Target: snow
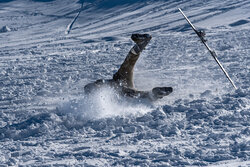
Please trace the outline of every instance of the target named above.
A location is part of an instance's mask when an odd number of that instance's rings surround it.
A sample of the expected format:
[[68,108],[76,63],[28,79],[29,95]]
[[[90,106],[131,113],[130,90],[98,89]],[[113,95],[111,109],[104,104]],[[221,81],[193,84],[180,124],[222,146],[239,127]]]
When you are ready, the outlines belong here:
[[[206,1],[142,1],[138,0],[124,1],[98,0],[84,1],[83,9],[71,28],[70,34],[65,35],[65,30],[75,17],[81,7],[81,1],[59,0],[9,0],[0,2],[0,28],[8,27],[0,36],[0,166],[214,166],[250,166],[250,101],[249,93],[250,63],[249,59],[250,49],[249,29],[250,23],[250,2],[241,0],[231,1],[210,0]],[[86,84],[99,79],[109,79],[119,67],[133,43],[129,38],[131,33],[149,33],[154,37],[137,62],[135,69],[135,86],[141,90],[149,90],[157,86],[171,86],[175,89],[172,94],[154,103],[121,97],[111,88],[105,87],[90,96],[85,95],[83,89]],[[239,89],[235,90],[179,12],[178,8],[182,9],[196,27],[206,31],[209,46],[215,50],[219,59]]]

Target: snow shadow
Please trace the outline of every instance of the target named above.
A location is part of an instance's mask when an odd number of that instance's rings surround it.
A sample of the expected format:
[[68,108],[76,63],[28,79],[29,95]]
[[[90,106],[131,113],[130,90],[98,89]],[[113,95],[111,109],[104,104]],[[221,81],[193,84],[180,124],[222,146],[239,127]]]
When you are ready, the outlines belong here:
[[35,2],[51,2],[55,0],[53,0],[32,0]]
[[243,25],[249,23],[249,21],[247,20],[239,20],[233,23],[229,24],[229,26],[234,27]]
[[56,116],[55,114],[47,112],[42,113],[38,114],[32,116],[26,120],[25,120],[21,122],[10,124],[8,124],[4,127],[0,128],[0,140],[5,139],[21,140],[30,137],[38,137],[46,133],[47,135],[52,128],[53,127],[57,127],[53,124],[55,123],[57,124],[56,120],[54,116]]
[[77,2],[82,3],[95,3],[95,5],[99,8],[110,8],[122,5],[126,5],[129,4],[129,5],[137,3],[145,2],[145,0],[118,0],[120,1],[114,0],[104,0],[100,1],[100,0],[99,1],[93,0],[80,0]]
[[10,2],[15,0],[0,0],[0,3],[5,3]]

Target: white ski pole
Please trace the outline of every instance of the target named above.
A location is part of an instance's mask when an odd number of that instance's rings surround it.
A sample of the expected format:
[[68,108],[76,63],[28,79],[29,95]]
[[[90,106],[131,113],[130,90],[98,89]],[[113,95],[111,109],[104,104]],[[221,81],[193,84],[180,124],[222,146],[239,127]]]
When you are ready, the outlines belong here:
[[78,13],[74,18],[71,23],[67,26],[65,33],[65,34],[69,34],[73,26],[73,25],[80,14],[83,8],[83,4],[82,2],[81,7]]
[[218,59],[216,54],[215,51],[212,50],[207,44],[205,38],[204,40],[205,33],[201,31],[198,31],[190,21],[180,8],[179,9],[179,10],[189,24],[198,36],[202,42],[208,50],[221,69],[223,71],[227,78],[233,86],[236,90],[237,89],[236,85],[234,83],[222,65]]

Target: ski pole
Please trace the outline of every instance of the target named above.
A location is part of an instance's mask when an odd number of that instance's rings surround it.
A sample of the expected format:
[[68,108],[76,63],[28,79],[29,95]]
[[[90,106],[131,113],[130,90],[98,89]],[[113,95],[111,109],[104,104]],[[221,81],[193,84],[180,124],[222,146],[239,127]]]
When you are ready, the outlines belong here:
[[82,2],[81,7],[79,11],[72,21],[67,27],[65,33],[65,34],[69,34],[73,26],[73,25],[80,14],[83,8],[83,4]]
[[224,68],[218,59],[216,54],[215,51],[212,50],[207,44],[205,38],[204,40],[205,33],[201,31],[198,31],[187,17],[179,7],[179,10],[189,24],[198,36],[202,42],[208,50],[221,69],[224,73],[227,78],[236,90],[237,88],[233,81],[230,77],[229,75]]

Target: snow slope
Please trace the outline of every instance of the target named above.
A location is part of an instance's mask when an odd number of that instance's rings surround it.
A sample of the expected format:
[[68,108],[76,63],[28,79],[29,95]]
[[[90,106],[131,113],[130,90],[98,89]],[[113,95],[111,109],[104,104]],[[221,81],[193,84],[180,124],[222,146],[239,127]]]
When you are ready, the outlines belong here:
[[[0,2],[0,144],[0,166],[250,166],[250,99],[249,95],[250,75],[250,1],[239,0],[229,1],[211,0],[207,1],[189,0],[176,1],[172,0],[131,0],[127,1],[101,0],[73,1],[67,0],[5,0]],[[104,88],[90,97],[84,96],[83,85],[101,78],[109,79],[119,67],[133,43],[129,36],[133,33],[150,33],[153,37],[148,47],[142,54],[135,67],[135,86],[141,90],[148,90],[158,86],[171,86],[175,89],[172,94],[157,102],[153,103],[119,97],[111,88]],[[181,8],[196,26],[206,31],[209,46],[215,50],[219,59],[239,89],[235,91],[212,58],[177,9]],[[65,29],[81,9],[81,2],[85,2],[83,8],[70,33],[65,36]]]

